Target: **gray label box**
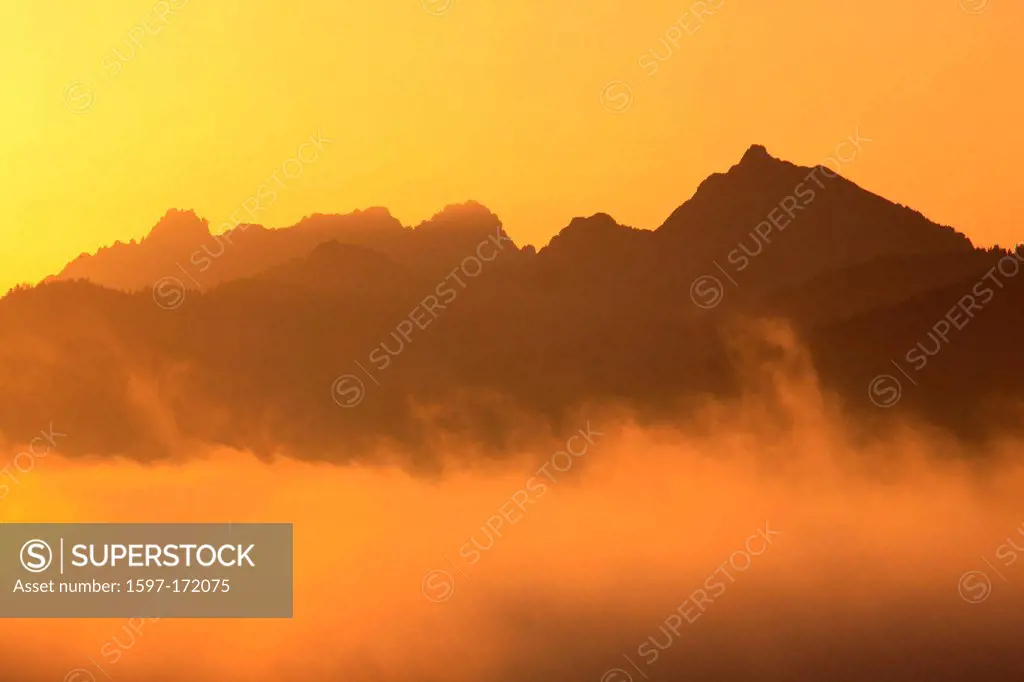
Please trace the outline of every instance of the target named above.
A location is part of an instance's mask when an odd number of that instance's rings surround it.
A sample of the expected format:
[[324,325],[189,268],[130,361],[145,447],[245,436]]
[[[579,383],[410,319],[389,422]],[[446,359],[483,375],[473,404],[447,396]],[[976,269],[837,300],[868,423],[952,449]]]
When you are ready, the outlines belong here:
[[0,618],[291,618],[293,614],[293,524],[85,524],[0,524]]

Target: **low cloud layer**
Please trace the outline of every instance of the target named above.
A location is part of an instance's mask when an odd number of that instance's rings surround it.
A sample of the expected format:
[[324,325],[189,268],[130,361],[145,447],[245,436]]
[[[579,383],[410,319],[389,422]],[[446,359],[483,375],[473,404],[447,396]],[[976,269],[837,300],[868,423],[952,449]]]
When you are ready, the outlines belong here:
[[574,438],[539,436],[511,460],[498,461],[483,452],[459,452],[442,473],[413,473],[396,466],[356,467],[283,460],[263,462],[246,453],[211,449],[185,463],[155,465],[46,456],[0,503],[4,521],[292,521],[295,525],[295,618],[285,621],[84,620],[3,622],[3,648],[9,674],[20,680],[239,680],[255,682],[346,678],[385,681],[558,679],[615,682],[650,680],[1006,680],[1024,662],[1017,639],[1024,620],[1024,509],[1019,501],[1024,478],[1019,441],[994,442],[982,453],[908,425],[865,437],[819,388],[804,356],[783,331],[775,331],[770,354],[750,353],[752,391],[742,400],[706,405],[689,429],[643,425],[624,414],[580,414]]

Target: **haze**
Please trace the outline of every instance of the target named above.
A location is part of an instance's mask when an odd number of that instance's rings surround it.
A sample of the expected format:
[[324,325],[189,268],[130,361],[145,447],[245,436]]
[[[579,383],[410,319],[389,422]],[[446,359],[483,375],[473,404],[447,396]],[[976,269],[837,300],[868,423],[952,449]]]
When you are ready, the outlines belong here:
[[[294,617],[273,619],[0,619],[1,678],[29,682],[155,681],[558,682],[892,682],[1020,679],[1024,606],[1024,380],[1024,251],[1019,222],[1024,3],[1001,0],[818,1],[418,0],[247,2],[239,0],[103,0],[91,3],[4,3],[0,10],[0,184],[0,522],[291,522]],[[248,605],[268,603],[266,591],[238,589]]]
[[[559,679],[622,682],[641,679],[624,654],[652,679],[714,680],[754,675],[761,679],[939,680],[1000,679],[1019,658],[1023,574],[1005,552],[1005,542],[1019,537],[1020,442],[1003,441],[975,451],[908,423],[864,441],[818,384],[806,355],[789,334],[778,329],[764,344],[779,351],[779,359],[746,367],[752,388],[738,401],[710,403],[696,414],[697,429],[640,429],[627,415],[606,410],[579,419],[592,439],[572,465],[551,458],[565,443],[541,437],[518,457],[498,463],[475,452],[460,453],[441,476],[419,477],[393,467],[364,468],[282,461],[263,463],[244,453],[210,449],[197,458],[149,467],[110,460],[88,461],[45,458],[5,500],[8,521],[251,521],[290,518],[296,527],[295,619],[287,621],[13,621],[3,624],[4,653],[22,680],[55,679],[77,669],[115,679],[270,680],[334,679],[395,680]],[[556,462],[545,491],[530,498],[511,524],[490,521],[546,462]],[[713,600],[681,607],[723,565],[729,573]],[[986,570],[989,585],[963,575]],[[681,608],[693,622],[669,619]]]

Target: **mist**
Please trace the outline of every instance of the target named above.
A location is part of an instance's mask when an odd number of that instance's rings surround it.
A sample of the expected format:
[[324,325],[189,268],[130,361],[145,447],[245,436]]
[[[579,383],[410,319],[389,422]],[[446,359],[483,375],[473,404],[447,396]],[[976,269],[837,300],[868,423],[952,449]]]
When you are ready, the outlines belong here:
[[[5,522],[293,522],[295,537],[295,616],[289,620],[7,620],[0,624],[9,677],[25,680],[288,680],[345,679],[390,681],[469,680],[762,680],[949,680],[1006,678],[1024,662],[1018,640],[1024,605],[1024,511],[1019,503],[1024,467],[1014,461],[1022,443],[1008,438],[971,446],[895,415],[865,438],[865,424],[849,419],[839,402],[821,389],[805,352],[783,327],[767,327],[758,346],[740,342],[750,388],[734,401],[711,401],[673,426],[655,426],[619,408],[584,409],[565,434],[537,434],[513,456],[501,459],[464,445],[439,471],[426,473],[395,465],[355,466],[282,459],[271,461],[213,446],[196,449],[193,458],[147,465],[127,460],[63,458],[58,450],[38,460],[0,502]],[[401,462],[404,457],[383,447],[374,462]]]

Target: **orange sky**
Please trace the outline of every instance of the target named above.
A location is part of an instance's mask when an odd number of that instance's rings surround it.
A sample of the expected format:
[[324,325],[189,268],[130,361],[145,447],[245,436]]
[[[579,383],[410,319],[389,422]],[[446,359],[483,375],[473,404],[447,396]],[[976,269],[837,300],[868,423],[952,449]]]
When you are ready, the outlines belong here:
[[[875,141],[843,173],[870,189],[965,231],[981,244],[1018,242],[1019,159],[1024,155],[1024,98],[1018,86],[1024,58],[1017,29],[1024,24],[1024,4],[1007,0],[862,0],[858,2],[706,0],[649,0],[639,4],[608,0],[418,0],[246,2],[239,0],[100,0],[88,3],[5,3],[0,12],[0,58],[7,67],[0,85],[0,184],[0,289],[55,272],[77,254],[111,242],[141,237],[169,207],[193,208],[217,226],[317,130],[333,140],[259,218],[267,225],[287,225],[308,214],[386,205],[406,224],[415,224],[448,203],[474,198],[494,209],[517,242],[543,243],[574,216],[604,211],[636,227],[655,228],[709,173],[727,169],[751,142],[764,143],[774,155],[810,165],[819,161],[856,128]],[[612,81],[625,81],[634,93],[628,110],[613,114],[621,88],[604,104],[600,93]],[[665,56],[672,55],[653,72],[649,49]]]

